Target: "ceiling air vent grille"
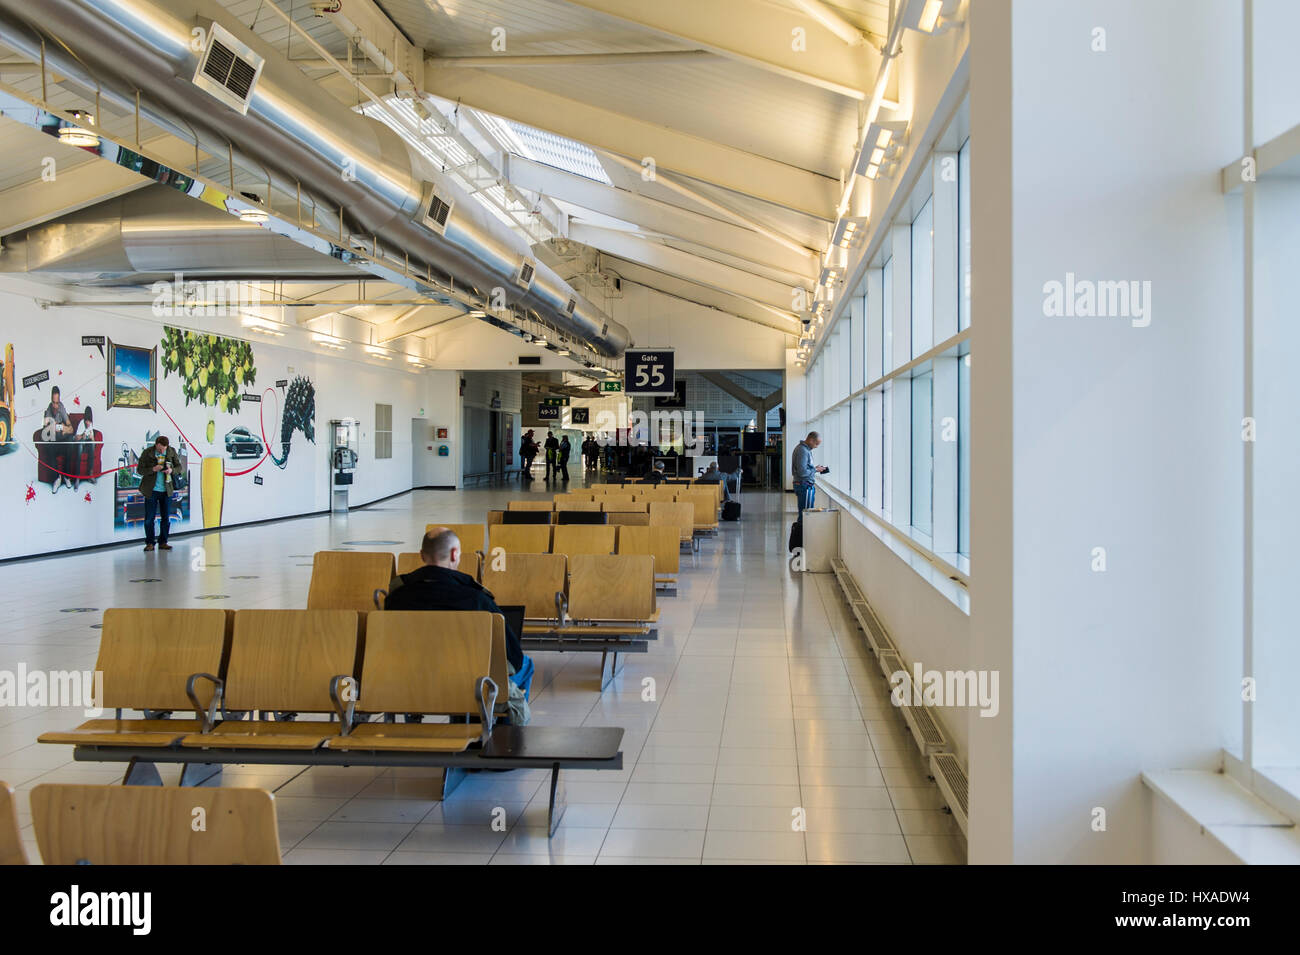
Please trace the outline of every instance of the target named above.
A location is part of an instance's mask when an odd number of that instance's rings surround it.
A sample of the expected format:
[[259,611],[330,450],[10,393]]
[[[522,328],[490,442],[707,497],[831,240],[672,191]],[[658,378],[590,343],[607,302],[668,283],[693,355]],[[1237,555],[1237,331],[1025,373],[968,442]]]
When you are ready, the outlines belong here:
[[531,288],[535,273],[536,266],[534,261],[526,258],[522,262],[516,275],[516,283],[523,288],[527,289]]
[[217,23],[211,23],[207,33],[208,42],[201,55],[193,82],[211,95],[242,114],[246,114],[254,91],[265,62],[263,58]]
[[444,235],[454,204],[454,200],[439,194],[434,184],[430,182],[424,182],[422,190],[421,212],[424,225],[440,235]]

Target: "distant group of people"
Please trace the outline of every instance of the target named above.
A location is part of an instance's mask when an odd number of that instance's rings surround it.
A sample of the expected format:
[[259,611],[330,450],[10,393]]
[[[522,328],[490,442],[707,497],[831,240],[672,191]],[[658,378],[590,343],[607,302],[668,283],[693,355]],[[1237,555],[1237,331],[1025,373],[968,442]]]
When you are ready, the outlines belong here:
[[545,456],[545,480],[549,481],[553,478],[567,482],[570,478],[567,465],[572,452],[572,446],[567,434],[557,439],[552,431],[548,430],[545,442],[539,445],[535,438],[535,431],[531,428],[523,434],[519,451],[521,462],[521,480],[532,481],[531,470],[536,457],[541,451]]

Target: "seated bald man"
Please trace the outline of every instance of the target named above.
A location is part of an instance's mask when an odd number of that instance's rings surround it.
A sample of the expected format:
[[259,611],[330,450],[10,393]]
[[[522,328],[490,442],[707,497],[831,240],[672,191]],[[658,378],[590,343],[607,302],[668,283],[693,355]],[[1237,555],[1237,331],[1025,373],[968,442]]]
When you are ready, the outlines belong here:
[[[397,578],[385,602],[385,610],[428,610],[501,612],[492,595],[472,577],[458,570],[461,553],[461,544],[456,534],[448,528],[436,528],[425,534],[421,549],[423,567]],[[507,626],[506,631],[507,658],[516,675],[522,676],[533,668],[521,648],[520,635]]]

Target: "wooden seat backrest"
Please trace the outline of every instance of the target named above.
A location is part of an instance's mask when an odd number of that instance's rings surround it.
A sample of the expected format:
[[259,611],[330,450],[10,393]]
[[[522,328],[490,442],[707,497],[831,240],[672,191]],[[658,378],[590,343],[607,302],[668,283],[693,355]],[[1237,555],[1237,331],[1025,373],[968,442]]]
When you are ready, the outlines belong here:
[[[556,616],[555,594],[565,590],[567,560],[563,554],[506,554],[503,566],[490,558],[484,565],[482,584],[491,593],[498,606],[525,606],[525,616],[531,619],[550,619]],[[501,569],[493,570],[494,563]]]
[[506,681],[508,677],[508,660],[506,648],[506,633],[505,618],[500,614],[491,614],[492,620],[492,642],[490,671],[489,675],[498,688],[497,704],[499,708],[508,703],[509,696]]
[[694,534],[694,505],[690,502],[653,502],[650,506],[650,526],[661,525],[677,525],[681,531],[680,540],[689,540]]
[[570,563],[569,598],[569,615],[577,620],[613,620],[646,621],[654,615],[655,606],[654,557],[647,555],[578,555]]
[[598,512],[602,510],[602,502],[594,500],[570,500],[562,501],[556,500],[556,514],[567,511]]
[[0,866],[27,864],[26,852],[22,843],[18,823],[13,790],[9,785],[0,781]]
[[574,525],[559,525],[555,527],[552,545],[552,552],[570,557],[580,554],[614,554],[616,542],[616,527],[608,525]]
[[689,502],[694,507],[693,520],[695,524],[700,525],[716,524],[718,520],[718,510],[716,498],[711,491],[688,489],[678,496],[678,502]]
[[617,554],[649,554],[655,558],[655,572],[659,575],[676,575],[680,570],[680,534],[677,527],[670,525],[658,525],[654,526],[626,526],[618,528]]
[[492,560],[492,552],[501,547],[508,553],[549,553],[553,527],[547,524],[537,525],[511,525],[501,524],[491,526],[489,552],[485,555],[488,563]]
[[[197,672],[219,676],[228,641],[229,615],[220,609],[110,608],[105,611],[96,670],[103,673],[103,698],[98,704],[107,709],[193,710],[185,691],[188,678]],[[209,681],[198,681],[195,687],[201,701],[207,703],[214,688]]]
[[568,492],[555,494],[552,499],[556,506],[556,510],[573,509],[571,505],[576,502],[592,502],[595,494],[589,491],[584,492]]
[[226,681],[225,705],[228,709],[292,711],[326,713],[335,711],[328,692],[332,676],[353,674],[357,650],[359,621],[357,612],[349,610],[237,610]]
[[481,523],[431,523],[426,526],[426,534],[440,527],[445,527],[455,532],[461,544],[463,554],[471,554],[478,551],[482,551],[486,545],[485,525]]
[[374,608],[373,595],[375,589],[386,589],[396,573],[395,559],[391,552],[320,551],[315,554],[307,603],[308,610],[345,610],[364,611]]
[[[30,793],[33,822],[42,859],[46,865],[75,865],[83,862],[98,865],[279,865],[281,860],[274,796],[262,789],[209,787],[38,784]],[[195,830],[196,808],[203,810],[204,827]]]
[[[417,570],[424,566],[421,554],[417,552],[405,552],[397,554],[397,574],[400,576]],[[463,550],[458,568],[462,572],[478,580],[481,556],[479,552],[470,552]]]
[[407,712],[433,714],[478,713],[475,690],[478,679],[491,675],[494,615],[481,611],[376,611],[369,615],[357,707],[366,712]]
[[532,500],[516,500],[507,502],[507,510],[518,511],[554,511],[554,503],[550,501]]
[[609,513],[609,524],[623,526],[649,526],[649,511],[615,511]]
[[634,501],[632,496],[607,496],[602,502],[602,509],[607,512],[625,511],[638,512],[648,512],[648,504],[643,501],[639,502]]

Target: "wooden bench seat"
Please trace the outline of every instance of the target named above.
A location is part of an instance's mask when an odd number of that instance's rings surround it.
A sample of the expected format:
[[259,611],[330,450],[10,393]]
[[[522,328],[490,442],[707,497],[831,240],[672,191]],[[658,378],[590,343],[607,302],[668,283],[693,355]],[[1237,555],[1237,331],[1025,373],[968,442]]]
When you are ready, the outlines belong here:
[[490,563],[494,552],[500,547],[507,553],[549,553],[551,546],[552,525],[514,525],[500,524],[490,526],[490,544],[486,559]]
[[563,554],[508,554],[500,569],[494,569],[495,560],[484,565],[482,585],[492,593],[498,606],[525,606],[525,618],[548,620],[558,618],[556,595],[566,590],[567,560]]
[[[344,680],[352,680],[358,651],[359,615],[352,610],[246,610],[236,613],[223,696],[223,709],[251,712],[343,713],[343,701],[338,690]],[[192,734],[181,738],[182,748],[315,750],[329,737],[340,735],[341,722],[320,720],[297,721],[250,719],[226,720],[207,733]]]
[[468,555],[483,551],[486,545],[486,525],[482,523],[444,523],[428,523],[425,530],[426,534],[443,527],[452,530],[457,536],[461,543],[463,555]]
[[493,647],[493,618],[500,616],[482,612],[438,612],[437,628],[430,628],[427,611],[379,612],[368,620],[357,708],[373,712],[443,715],[479,713],[480,724],[364,723],[328,741],[325,747],[335,750],[462,752],[475,742],[484,742],[491,730],[497,694],[503,690],[491,678]]
[[[33,825],[42,859],[46,865],[279,865],[282,859],[273,795],[262,789],[178,786],[116,786],[40,784],[31,791]],[[203,809],[205,829],[194,829],[195,809]]]
[[363,612],[374,608],[374,595],[376,590],[386,590],[396,572],[395,557],[389,552],[318,551],[314,556],[307,606],[308,610],[349,610]]
[[[203,731],[214,718],[217,689],[232,619],[226,611],[213,609],[111,608],[105,611],[96,670],[103,673],[103,697],[100,706],[117,712],[117,718],[94,718],[71,730],[46,732],[37,737],[40,743],[133,747],[168,747],[187,734]],[[153,713],[186,712],[194,714],[193,719],[121,718],[122,709]]]
[[0,866],[19,865],[27,864],[26,852],[22,843],[18,823],[13,790],[7,783],[0,782]]

